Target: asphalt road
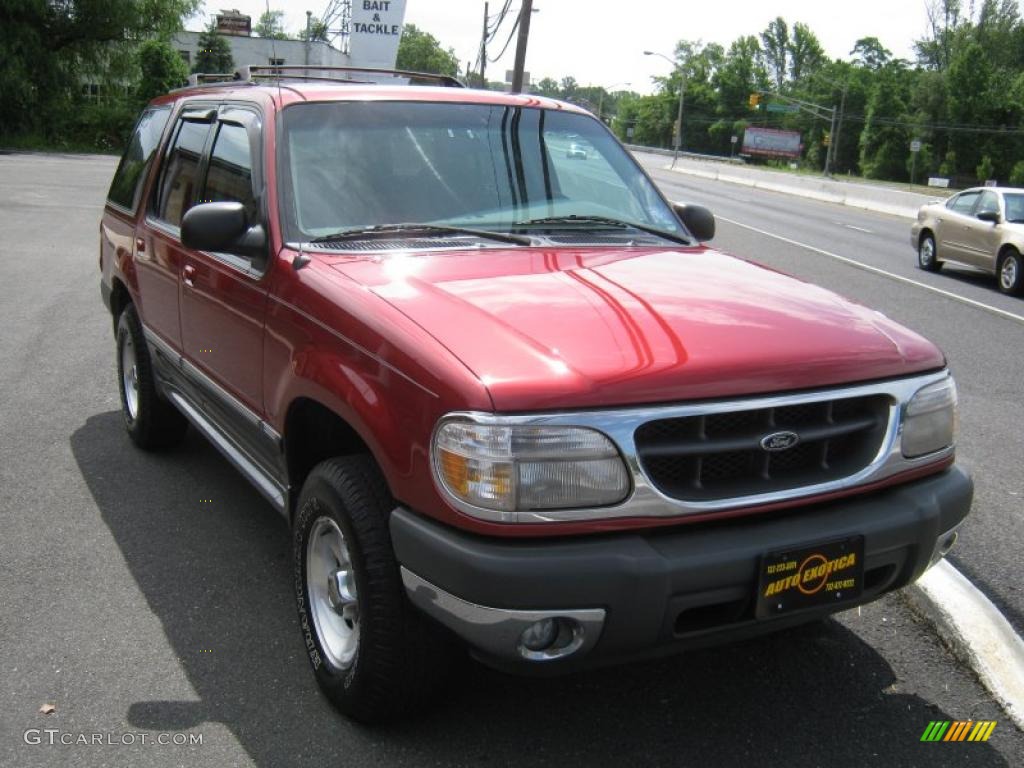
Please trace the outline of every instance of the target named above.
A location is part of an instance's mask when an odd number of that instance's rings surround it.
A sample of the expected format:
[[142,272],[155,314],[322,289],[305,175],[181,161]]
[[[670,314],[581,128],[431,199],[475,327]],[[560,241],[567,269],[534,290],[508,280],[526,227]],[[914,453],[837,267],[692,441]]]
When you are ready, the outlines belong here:
[[[712,182],[667,170],[668,157],[646,154],[639,157],[671,199],[706,205],[717,214],[719,226],[713,246],[824,286],[882,312],[937,343],[945,353],[958,385],[961,408],[961,426],[958,460],[972,470],[976,484],[975,504],[950,560],[998,605],[1019,634],[1024,632],[1024,532],[1024,469],[1024,411],[1021,394],[1024,383],[1024,300],[999,293],[992,278],[970,269],[947,266],[939,275],[917,269],[916,256],[909,239],[910,220],[726,183]],[[824,251],[891,274],[871,272],[819,252]]]
[[[506,677],[467,662],[423,717],[382,729],[359,728],[336,715],[317,691],[304,656],[290,595],[287,531],[281,519],[204,440],[192,433],[181,449],[162,456],[134,450],[120,426],[110,322],[98,296],[97,252],[100,206],[115,163],[112,158],[0,154],[0,323],[0,435],[0,766],[290,766],[607,765],[664,766],[943,765],[1014,766],[1024,762],[1024,738],[897,596],[825,623],[761,640],[651,663],[544,681]],[[1010,400],[1010,381],[997,378],[989,396],[975,382],[1011,366],[1005,344],[1020,340],[1020,328],[897,286],[723,223],[719,244],[860,296],[943,342],[965,388],[965,455],[977,463],[1007,457],[987,470],[962,558],[986,574],[980,555],[1009,564],[1013,533],[983,539],[1012,509],[998,501],[1016,479],[998,480],[1020,454],[1012,409],[995,418]],[[1000,722],[988,744],[921,744],[919,738],[930,720],[994,719]],[[734,190],[718,187],[703,192],[723,215],[743,215]],[[201,745],[153,745],[164,733],[203,738]],[[902,232],[892,252],[906,251]],[[55,704],[54,714],[40,714],[42,704]]]

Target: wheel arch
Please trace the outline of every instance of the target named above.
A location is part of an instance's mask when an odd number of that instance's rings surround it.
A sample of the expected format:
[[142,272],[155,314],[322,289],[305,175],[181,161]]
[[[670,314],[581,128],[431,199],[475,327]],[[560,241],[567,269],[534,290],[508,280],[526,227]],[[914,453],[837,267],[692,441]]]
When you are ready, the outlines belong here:
[[351,423],[331,408],[313,397],[302,395],[295,398],[288,406],[283,435],[283,453],[289,486],[291,490],[288,514],[290,520],[294,515],[294,506],[302,486],[312,469],[323,460],[340,456],[365,455],[373,461],[386,477],[383,464],[375,454],[369,443]]
[[121,314],[128,305],[132,303],[132,297],[125,283],[119,277],[114,277],[111,282],[110,308],[115,335],[116,333],[119,320]]

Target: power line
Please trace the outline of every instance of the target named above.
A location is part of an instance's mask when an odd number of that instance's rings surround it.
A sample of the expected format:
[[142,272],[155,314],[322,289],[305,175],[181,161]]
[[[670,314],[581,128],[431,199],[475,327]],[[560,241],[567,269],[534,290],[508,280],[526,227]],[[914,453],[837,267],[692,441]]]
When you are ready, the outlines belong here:
[[511,30],[508,38],[503,48],[497,57],[488,57],[489,62],[494,63],[501,59],[507,50],[519,26],[521,15],[518,15]]

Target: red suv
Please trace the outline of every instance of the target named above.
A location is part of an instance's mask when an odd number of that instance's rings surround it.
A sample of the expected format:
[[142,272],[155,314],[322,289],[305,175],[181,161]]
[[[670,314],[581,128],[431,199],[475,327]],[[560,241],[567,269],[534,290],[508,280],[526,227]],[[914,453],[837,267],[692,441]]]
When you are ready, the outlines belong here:
[[289,521],[293,531],[295,595],[303,641],[318,683],[343,712],[369,722],[406,708],[441,675],[454,638],[487,664],[514,671],[567,671],[773,631],[864,603],[914,580],[949,550],[972,501],[972,481],[954,462],[957,392],[938,348],[883,316],[824,290],[703,246],[715,231],[706,209],[670,203],[600,121],[578,107],[538,97],[462,89],[454,84],[324,82],[357,74],[251,69],[234,82],[182,89],[152,102],[144,112],[113,180],[101,227],[102,295],[113,316],[125,425],[138,447],[155,450],[177,442],[189,423],[205,435]]

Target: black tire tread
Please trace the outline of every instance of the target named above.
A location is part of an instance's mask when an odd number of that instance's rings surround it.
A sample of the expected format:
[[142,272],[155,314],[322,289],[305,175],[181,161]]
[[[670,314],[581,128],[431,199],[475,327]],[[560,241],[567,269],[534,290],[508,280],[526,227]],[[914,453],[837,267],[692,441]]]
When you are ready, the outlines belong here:
[[359,722],[376,723],[390,720],[413,708],[432,693],[446,669],[450,650],[444,636],[421,616],[407,600],[390,538],[388,519],[394,503],[384,478],[371,456],[357,455],[329,459],[315,466],[307,479],[300,497],[295,527],[296,567],[302,562],[300,547],[305,547],[306,532],[319,512],[307,508],[312,494],[347,518],[349,531],[340,519],[354,563],[358,565],[356,574],[360,605],[360,645],[353,680],[347,687],[325,667],[315,673],[325,693],[340,710]]
[[[180,444],[188,426],[186,418],[172,405],[161,396],[158,390],[141,323],[134,305],[130,303],[123,309],[118,319],[117,354],[118,388],[121,398],[123,415],[129,436],[138,447],[148,451],[166,450]],[[132,419],[129,414],[123,389],[121,363],[121,333],[130,334],[134,346],[139,384],[139,404],[137,418]]]

